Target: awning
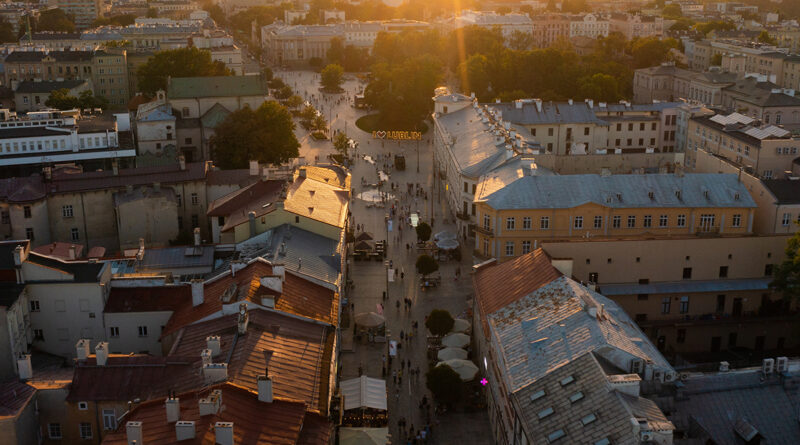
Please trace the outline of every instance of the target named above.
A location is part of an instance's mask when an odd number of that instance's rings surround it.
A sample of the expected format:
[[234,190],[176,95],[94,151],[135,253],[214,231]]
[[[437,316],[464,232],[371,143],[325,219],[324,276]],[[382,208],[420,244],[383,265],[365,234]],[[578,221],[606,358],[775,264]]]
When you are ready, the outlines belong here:
[[389,433],[388,428],[364,428],[342,427],[339,431],[339,445],[386,445],[390,444]]
[[361,376],[361,377],[341,382],[341,391],[344,397],[344,410],[363,408],[369,408],[383,410],[387,410],[386,384],[384,380]]

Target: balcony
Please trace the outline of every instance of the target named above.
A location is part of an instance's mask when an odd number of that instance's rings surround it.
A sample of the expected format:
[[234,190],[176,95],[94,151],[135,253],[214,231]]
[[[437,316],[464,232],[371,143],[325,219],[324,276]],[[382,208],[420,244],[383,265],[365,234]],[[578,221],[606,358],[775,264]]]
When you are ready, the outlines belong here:
[[462,213],[458,212],[460,213],[456,213],[456,217],[461,220],[465,221],[469,221],[470,219],[470,215],[467,213]]
[[484,235],[493,237],[494,235],[492,230],[488,228],[486,228],[482,226],[475,226],[475,231]]
[[695,234],[699,236],[703,236],[718,235],[720,232],[720,228],[721,227],[717,226],[702,225],[695,228]]

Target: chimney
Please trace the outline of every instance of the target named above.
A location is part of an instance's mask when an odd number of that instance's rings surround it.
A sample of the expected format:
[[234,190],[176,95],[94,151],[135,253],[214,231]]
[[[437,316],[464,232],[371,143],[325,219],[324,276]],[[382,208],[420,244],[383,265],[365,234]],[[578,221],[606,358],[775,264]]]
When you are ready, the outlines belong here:
[[608,384],[612,390],[627,394],[638,398],[640,394],[640,389],[641,377],[637,374],[622,374],[620,375],[611,375],[607,377]]
[[194,246],[196,247],[200,246],[201,242],[201,236],[200,229],[201,228],[198,227],[194,228]]
[[283,282],[282,277],[278,276],[265,276],[260,278],[260,284],[264,287],[273,291],[279,294],[282,294],[282,286]]
[[214,335],[206,337],[207,349],[211,351],[212,357],[220,354],[221,346],[221,337],[217,335]]
[[194,439],[196,435],[196,429],[194,421],[177,421],[175,426],[176,436],[176,441],[180,442],[181,441],[190,439]]
[[568,103],[569,105],[573,105],[573,99],[569,98],[571,99],[568,99]]
[[17,360],[17,367],[20,380],[27,380],[32,378],[31,354],[21,354]]
[[512,146],[510,145],[512,144],[506,144],[505,149],[506,147],[506,160],[507,160],[511,159],[514,155],[514,151]]
[[282,281],[285,281],[285,265],[281,264],[275,264],[277,265],[273,265],[272,272],[275,276],[280,276]]
[[186,170],[186,160],[184,155],[180,155],[178,158],[181,172]]
[[590,109],[593,109],[594,105],[594,101],[591,99],[587,99],[586,103]]
[[222,395],[221,390],[215,389],[206,397],[199,400],[199,415],[202,416],[209,415],[213,415],[218,413],[221,405],[221,401]]
[[204,303],[204,281],[201,279],[195,278],[190,281],[192,299],[192,303],[193,307],[199,306]]
[[248,213],[249,225],[249,237],[251,238],[255,237],[257,233],[256,230],[256,212],[252,211]]
[[203,365],[203,374],[205,383],[208,384],[219,382],[227,380],[228,376],[228,363],[209,363]]
[[264,375],[258,375],[257,378],[258,400],[262,402],[269,403],[273,403],[273,394],[272,381],[268,376]]
[[249,161],[249,175],[252,176],[258,176],[259,174],[259,165],[258,161],[254,160],[250,160],[252,161]]
[[130,445],[134,444],[137,445],[143,445],[142,438],[142,422],[138,421],[129,421],[126,423],[126,427],[127,443]]
[[231,277],[235,277],[235,273],[240,270],[247,266],[247,263],[243,261],[239,260],[235,260],[230,263],[231,273]]
[[75,245],[74,244],[69,246],[69,258],[70,260],[74,260],[77,259],[77,249]]
[[118,162],[116,159],[112,161],[112,171],[114,176],[118,176],[119,174],[119,169]]
[[270,177],[270,173],[268,168],[266,167],[265,166],[262,170],[261,178],[262,182],[264,182],[268,181]]
[[90,339],[79,339],[76,345],[76,356],[77,360],[83,360],[87,359],[90,353]]
[[100,366],[105,366],[107,362],[108,358],[108,342],[101,342],[96,345],[95,350],[96,365]]
[[213,355],[212,350],[208,349],[205,349],[201,351],[201,361],[203,366],[213,363],[212,359]]
[[22,245],[18,245],[15,249],[13,254],[14,256],[14,265],[16,266],[20,266],[25,262],[26,258],[26,253],[24,248]]
[[305,167],[301,167],[299,170],[298,175],[299,178],[306,178],[307,176],[307,172]]
[[240,303],[239,308],[238,327],[238,331],[239,335],[245,335],[246,333],[249,322],[249,316],[247,310],[247,303]]
[[233,442],[234,435],[233,430],[234,426],[233,422],[217,422],[214,424],[215,438],[216,444],[221,445],[233,445],[234,441]]
[[521,109],[523,108],[523,104],[522,100],[516,100],[515,103],[515,108],[517,109]]
[[179,398],[174,397],[170,396],[170,397],[166,399],[165,403],[166,415],[168,423],[172,423],[177,422],[180,418],[180,409]]

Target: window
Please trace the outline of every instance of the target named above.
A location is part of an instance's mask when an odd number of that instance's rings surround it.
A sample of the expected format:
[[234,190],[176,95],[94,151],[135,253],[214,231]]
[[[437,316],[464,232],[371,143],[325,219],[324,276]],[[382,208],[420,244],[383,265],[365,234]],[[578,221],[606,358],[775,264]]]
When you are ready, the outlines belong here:
[[37,300],[30,300],[29,303],[31,312],[39,312],[40,310],[40,302]]
[[199,203],[199,199],[197,193],[192,193],[191,196],[191,201],[192,205],[198,205]]
[[484,215],[484,217],[483,226],[485,230],[490,230],[491,228],[491,221],[489,215]]
[[146,337],[147,335],[147,326],[138,326],[138,333],[139,337]]
[[621,216],[613,216],[612,221],[612,227],[615,228],[620,228],[621,224]]
[[543,390],[539,390],[531,395],[530,398],[531,401],[535,401],[545,396],[546,394],[547,393]]
[[540,218],[540,228],[545,230],[548,229],[549,229],[549,217],[545,216],[544,216]]
[[10,224],[10,212],[8,211],[2,211],[1,214],[2,220],[2,224]]
[[531,249],[531,242],[529,241],[522,241],[522,254],[526,254],[530,253]]
[[29,206],[24,206],[23,208],[24,218],[26,218],[27,219],[32,217],[31,207]]
[[530,132],[532,136],[536,136],[536,128],[532,128],[531,127]]
[[597,420],[597,416],[593,413],[591,413],[581,418],[581,424],[585,426]]
[[196,214],[192,214],[191,217],[192,227],[196,227],[195,228],[199,226],[199,216]]
[[741,227],[741,214],[734,214],[732,218],[732,227]]
[[728,266],[720,266],[719,271],[719,278],[727,278],[728,274]]
[[602,216],[595,216],[594,219],[594,228],[596,229],[598,229],[602,228]]
[[630,228],[634,228],[636,225],[636,216],[632,215],[629,215],[627,219],[627,227]]
[[574,228],[578,229],[582,229],[583,227],[583,217],[581,216],[576,216],[574,219]]
[[190,116],[190,111],[188,107],[183,107],[182,112],[183,117],[186,118]]
[[514,242],[510,241],[507,241],[505,245],[505,255],[508,256],[513,256],[514,254]]
[[43,341],[44,339],[43,330],[41,329],[33,329],[33,333],[34,339],[35,340]]
[[508,217],[510,218],[506,218],[506,229],[509,230],[514,230],[515,228],[515,218],[513,217]]
[[554,129],[552,128],[548,128],[548,136],[553,136],[554,132]]
[[652,216],[650,215],[645,215],[643,219],[643,227],[648,228],[650,228],[652,225]]
[[643,293],[645,294],[638,294],[637,296],[637,300],[640,301],[647,301],[649,298],[649,294]]
[[115,430],[117,426],[116,421],[115,411],[113,410],[104,409],[102,412],[103,418],[103,426],[104,430]]
[[178,216],[178,225],[179,229],[183,229],[184,225],[183,224],[183,218],[182,216]]
[[578,391],[570,396],[569,399],[571,403],[574,403],[584,398],[584,394],[582,392]]
[[71,240],[74,242],[76,242],[80,240],[80,236],[78,228],[72,228],[71,231]]
[[540,419],[546,418],[554,413],[554,409],[551,407],[549,407],[542,410],[537,413],[537,417]]
[[574,376],[570,375],[560,380],[559,382],[562,387],[565,386],[566,386],[574,382],[575,380]]
[[690,267],[685,267],[687,268],[683,268],[682,278],[685,279],[691,279],[692,275],[692,268]]
[[82,422],[81,422],[79,426],[80,437],[83,439],[91,439],[92,437],[92,428],[90,423]]
[[180,194],[176,194],[177,204],[180,208],[182,205],[182,195]]
[[772,276],[773,272],[773,264],[766,264],[765,267],[764,275],[767,276]]
[[117,327],[113,326],[109,328],[110,330],[110,337],[119,337],[119,327]]
[[685,215],[682,214],[677,216],[677,227],[685,227],[686,225],[686,215]]
[[689,296],[682,296],[680,299],[680,306],[679,311],[681,314],[685,314],[689,312]]
[[700,230],[705,231],[710,231],[714,227],[715,223],[715,215],[711,214],[701,214],[700,221]]
[[29,240],[34,240],[34,229],[29,227],[25,229],[26,234],[26,238]]
[[466,193],[468,192],[468,184],[469,183],[465,182],[463,184],[463,192]]
[[64,205],[66,206],[62,206],[62,216],[65,218],[72,218],[73,216],[73,206],[71,205]]
[[51,439],[61,439],[62,437],[61,426],[59,423],[49,423],[48,426],[48,437]]
[[563,438],[566,434],[563,429],[558,429],[560,430],[555,431],[547,436],[547,439],[549,443],[555,442],[561,438]]
[[531,217],[524,217],[523,220],[523,229],[526,230],[530,230],[531,228]]
[[791,214],[789,213],[784,213],[782,217],[782,224],[784,227],[789,226],[791,219]]
[[183,142],[187,145],[193,144],[192,143],[192,138],[185,138],[185,142]]
[[587,135],[587,137],[590,133],[590,127],[585,127],[584,130],[584,135]]
[[88,410],[88,402],[79,402],[78,405],[78,409],[83,411]]
[[662,300],[661,309],[661,313],[664,314],[668,314],[670,313],[671,299],[670,297],[663,297]]
[[686,329],[677,329],[677,333],[676,342],[681,344],[685,343],[686,337]]

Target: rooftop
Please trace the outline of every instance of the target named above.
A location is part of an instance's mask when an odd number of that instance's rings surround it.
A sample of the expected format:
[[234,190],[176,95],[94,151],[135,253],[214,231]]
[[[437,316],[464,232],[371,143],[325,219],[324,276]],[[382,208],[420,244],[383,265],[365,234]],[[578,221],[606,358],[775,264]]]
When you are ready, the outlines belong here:
[[736,208],[753,208],[757,206],[747,190],[734,174],[701,174],[693,173],[680,176],[673,174],[638,174],[605,176],[592,174],[578,175],[534,176],[526,175],[498,190],[486,189],[489,193],[479,190],[475,200],[486,202],[492,209],[504,210],[512,209],[573,208],[589,203],[614,208],[693,208],[725,207]]
[[6,419],[18,416],[35,395],[36,390],[33,386],[15,379],[0,383],[0,419]]
[[[68,277],[70,281],[77,283],[86,283],[99,282],[101,272],[105,266],[105,263],[85,261],[73,261],[67,262],[57,258],[47,256],[34,252],[30,252],[25,262],[57,271]],[[35,282],[35,280],[26,280],[26,282]]]
[[241,224],[249,222],[249,212],[254,212],[257,218],[273,211],[277,207],[273,204],[279,200],[286,182],[282,180],[260,180],[248,186],[228,194],[210,203],[207,212],[207,216],[220,216],[225,217],[225,224],[220,231],[228,231]]
[[103,312],[107,313],[147,312],[160,311],[173,311],[177,306],[191,301],[191,288],[187,285],[172,285],[168,286],[140,287],[122,287],[112,286]]
[[228,381],[251,391],[257,391],[256,377],[268,368],[275,397],[305,403],[308,410],[325,414],[328,408],[330,369],[336,332],[331,327],[266,310],[257,309],[248,311],[249,323],[246,336],[237,336],[237,325],[238,313],[186,326],[173,346],[171,355],[183,356],[187,355],[199,357],[201,351],[207,347],[206,338],[211,335],[221,336],[220,358],[224,361],[224,357],[230,357],[228,364]]
[[171,78],[168,85],[167,96],[169,100],[178,99],[190,99],[204,97],[226,97],[249,96],[268,96],[268,91],[266,85],[261,76],[216,76],[218,77]]
[[490,127],[481,122],[481,115],[478,110],[473,107],[467,107],[460,110],[441,115],[435,117],[435,123],[443,132],[449,140],[453,161],[457,163],[462,174],[469,177],[478,177],[486,173],[499,165],[504,161],[506,156],[505,139],[498,141],[490,131]]
[[778,204],[800,204],[800,181],[789,179],[772,179],[768,180],[763,180],[764,184],[776,198]]
[[[84,248],[83,244],[75,244],[63,242],[53,242],[53,243],[41,245],[33,249],[34,252],[66,261],[81,258]],[[70,249],[74,247],[75,251],[74,257],[71,257]]]
[[184,246],[157,248],[149,248],[145,250],[143,258],[137,264],[137,271],[168,271],[173,269],[194,268],[201,268],[211,270],[214,265],[214,260],[215,249],[213,245],[199,246]]
[[717,114],[712,116],[703,116],[693,117],[692,120],[702,125],[722,132],[731,137],[759,148],[762,140],[769,139],[787,139],[791,137],[791,132],[771,124],[762,124],[756,120],[738,113],[732,113],[728,115]]
[[572,104],[560,102],[541,102],[541,111],[537,107],[536,100],[526,100],[526,101],[486,104],[491,108],[500,111],[504,120],[517,124],[526,125],[565,123],[592,123],[600,125],[607,125],[607,123],[597,117],[594,110],[586,103],[576,101]]
[[88,81],[79,79],[79,80],[46,81],[21,81],[14,93],[39,93],[48,94],[55,90],[66,89],[70,90],[83,85],[86,85]]
[[[349,184],[349,175],[345,181],[346,187],[342,187],[340,183],[334,180],[329,176],[322,174],[315,174],[315,170],[323,169],[325,167],[318,167],[306,166],[299,169],[294,175],[293,181],[288,185],[286,198],[284,202],[284,209],[288,212],[324,223],[335,227],[344,228],[347,217],[350,191]],[[305,170],[306,178],[301,176]]]

